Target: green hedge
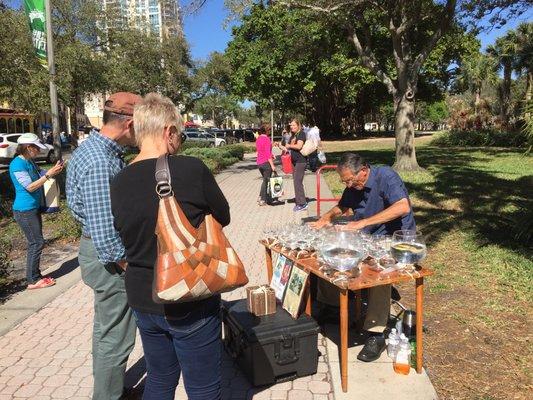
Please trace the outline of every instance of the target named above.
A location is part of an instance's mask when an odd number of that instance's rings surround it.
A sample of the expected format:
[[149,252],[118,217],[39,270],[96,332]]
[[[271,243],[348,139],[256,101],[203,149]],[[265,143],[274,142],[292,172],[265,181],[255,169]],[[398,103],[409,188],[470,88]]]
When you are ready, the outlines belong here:
[[525,147],[527,144],[527,136],[522,132],[506,132],[497,130],[486,129],[482,130],[454,130],[443,132],[438,134],[432,139],[431,144],[436,146],[445,147],[457,146],[466,147],[493,146],[496,147]]
[[210,143],[205,141],[191,141],[187,140],[181,144],[180,151],[184,151],[191,148],[208,148],[210,147]]
[[12,214],[12,205],[14,198],[14,188],[9,175],[8,170],[0,174],[0,217],[7,216]]
[[10,257],[10,252],[12,247],[10,241],[4,238],[0,237],[0,284],[3,283],[7,276],[9,266],[10,267],[11,262]]
[[229,145],[224,147],[212,148],[189,148],[182,151],[182,155],[192,156],[201,159],[208,167],[211,171],[216,172],[221,170],[243,159],[246,151],[245,146],[239,145]]

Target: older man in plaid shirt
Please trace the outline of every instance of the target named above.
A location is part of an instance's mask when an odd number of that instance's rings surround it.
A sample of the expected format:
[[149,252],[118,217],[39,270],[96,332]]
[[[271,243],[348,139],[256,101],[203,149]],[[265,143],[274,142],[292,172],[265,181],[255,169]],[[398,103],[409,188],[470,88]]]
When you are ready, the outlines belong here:
[[93,361],[94,390],[93,400],[117,400],[122,397],[125,370],[128,357],[134,347],[136,326],[131,310],[128,305],[124,286],[125,249],[113,225],[110,195],[110,182],[125,165],[122,155],[122,146],[134,144],[133,119],[133,107],[142,98],[132,93],[120,92],[110,96],[104,105],[103,126],[100,132],[93,131],[88,139],[74,152],[67,171],[66,193],[68,205],[75,218],[82,224],[82,236],[80,241],[79,260],[83,280],[94,292]]

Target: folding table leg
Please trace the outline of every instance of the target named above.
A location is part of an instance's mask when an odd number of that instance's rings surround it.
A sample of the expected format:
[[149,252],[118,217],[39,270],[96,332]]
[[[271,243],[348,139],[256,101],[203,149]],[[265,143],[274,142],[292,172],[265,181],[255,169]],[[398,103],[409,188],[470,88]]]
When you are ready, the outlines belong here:
[[307,298],[306,304],[305,313],[310,316],[312,315],[312,305],[311,286],[311,275],[310,275],[307,280],[306,286]]
[[359,330],[360,330],[362,326],[361,316],[362,312],[362,303],[361,290],[356,290],[358,291],[354,291],[355,297],[355,325],[358,331]]
[[270,248],[266,247],[265,248],[266,259],[267,273],[267,277],[268,283],[270,283],[272,279],[273,272],[272,257],[272,252]]
[[348,375],[348,290],[344,289],[340,289],[340,328],[341,350],[340,354],[341,374],[341,383],[343,392],[347,392],[348,388],[348,381],[347,383]]
[[422,373],[423,367],[423,285],[423,277],[416,279],[416,369],[418,374]]

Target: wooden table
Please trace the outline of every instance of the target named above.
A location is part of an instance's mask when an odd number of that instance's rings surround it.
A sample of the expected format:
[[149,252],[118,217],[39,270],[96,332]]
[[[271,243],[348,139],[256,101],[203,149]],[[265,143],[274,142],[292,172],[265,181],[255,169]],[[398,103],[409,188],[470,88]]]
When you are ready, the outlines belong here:
[[[356,291],[356,317],[359,318],[361,309],[361,301],[360,290],[377,286],[402,282],[414,281],[416,290],[416,373],[422,373],[423,365],[423,293],[424,277],[433,275],[433,271],[423,267],[417,266],[415,271],[409,273],[396,271],[385,276],[373,270],[366,264],[361,263],[361,274],[357,277],[350,280],[348,285],[337,284],[333,283],[331,278],[325,275],[320,269],[319,261],[313,256],[305,256],[297,258],[295,252],[288,253],[279,246],[271,246],[267,241],[261,240],[260,243],[265,246],[268,281],[271,281],[273,272],[272,257],[272,251],[282,254],[293,261],[295,265],[316,276],[331,283],[339,289],[340,311],[340,341],[341,349],[340,353],[341,381],[343,391],[347,393],[348,387],[347,381],[348,375],[348,291]],[[311,316],[311,295],[308,287],[307,294],[306,313]]]

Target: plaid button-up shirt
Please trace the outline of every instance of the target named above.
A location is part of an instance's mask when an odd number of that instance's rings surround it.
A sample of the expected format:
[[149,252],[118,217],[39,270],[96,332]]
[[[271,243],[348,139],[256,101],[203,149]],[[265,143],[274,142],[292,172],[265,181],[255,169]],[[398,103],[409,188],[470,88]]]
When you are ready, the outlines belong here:
[[88,139],[74,152],[67,169],[66,193],[68,205],[75,219],[82,224],[82,231],[85,236],[90,236],[96,249],[99,261],[104,264],[121,260],[125,255],[125,250],[117,231],[114,229],[110,195],[110,183],[117,173],[124,168],[125,164],[122,157],[123,148],[112,140],[93,131]]

